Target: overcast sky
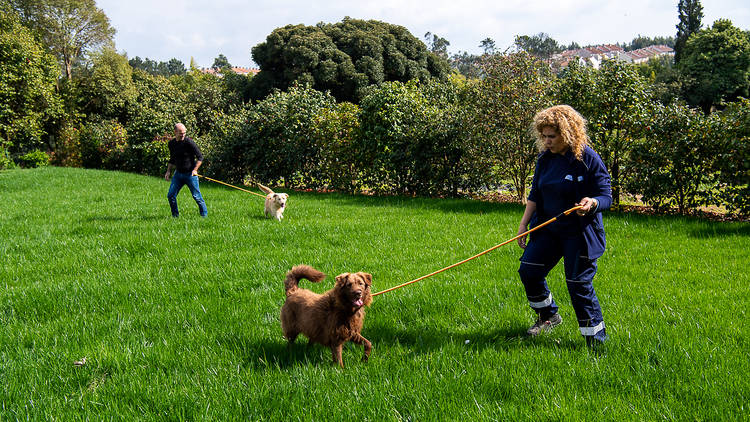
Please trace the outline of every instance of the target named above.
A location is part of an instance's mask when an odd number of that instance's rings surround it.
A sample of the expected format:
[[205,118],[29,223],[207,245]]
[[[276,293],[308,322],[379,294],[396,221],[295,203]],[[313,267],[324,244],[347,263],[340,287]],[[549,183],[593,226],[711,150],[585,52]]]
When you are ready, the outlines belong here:
[[[320,22],[332,23],[339,22],[346,16],[358,19],[374,19],[406,27],[415,37],[423,40],[427,31],[450,41],[449,54],[465,51],[475,55],[481,53],[479,42],[488,37],[493,39],[500,50],[512,46],[515,35],[532,35],[544,32],[563,45],[574,41],[582,45],[629,42],[637,36],[674,36],[676,32],[678,0],[561,0],[553,1],[531,0],[386,0],[368,1],[346,0],[118,0],[97,0],[97,5],[106,13],[117,32],[115,38],[117,50],[131,58],[138,56],[158,61],[167,61],[174,57],[189,67],[191,56],[199,67],[210,67],[218,54],[224,54],[233,66],[253,67],[251,48],[260,43],[276,28],[291,24],[315,25]],[[730,19],[734,25],[744,30],[750,29],[750,7],[747,0],[707,0],[703,2],[704,28],[720,18]]]

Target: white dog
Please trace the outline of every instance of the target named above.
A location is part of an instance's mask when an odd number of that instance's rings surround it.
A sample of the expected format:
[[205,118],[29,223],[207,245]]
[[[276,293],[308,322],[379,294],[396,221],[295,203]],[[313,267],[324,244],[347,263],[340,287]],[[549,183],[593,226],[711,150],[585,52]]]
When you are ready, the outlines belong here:
[[288,194],[284,193],[275,193],[269,188],[261,184],[258,184],[259,188],[265,193],[267,194],[265,201],[265,213],[266,217],[273,217],[280,221],[282,219],[288,197]]

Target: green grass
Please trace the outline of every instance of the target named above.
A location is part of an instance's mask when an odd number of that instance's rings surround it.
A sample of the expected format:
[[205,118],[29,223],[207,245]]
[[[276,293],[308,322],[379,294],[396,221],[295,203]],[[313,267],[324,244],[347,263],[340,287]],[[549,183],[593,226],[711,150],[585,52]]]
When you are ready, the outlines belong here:
[[[361,270],[374,274],[374,292],[408,281],[473,255],[515,235],[522,206],[461,200],[386,198],[292,192],[283,222],[262,218],[262,199],[215,184],[201,183],[210,216],[202,220],[186,188],[179,197],[183,217],[171,219],[166,199],[167,181],[123,173],[60,168],[0,172],[0,419],[341,420],[748,420],[750,392],[750,276],[750,224],[718,223],[686,218],[607,214],[608,248],[595,281],[610,337],[604,356],[588,352],[579,334],[559,265],[549,280],[565,322],[550,334],[533,340],[523,335],[533,318],[517,275],[519,248],[513,244],[422,282],[374,298],[362,334],[374,343],[370,362],[361,363],[361,347],[344,347],[345,370],[332,365],[329,350],[301,339],[288,350],[277,318],[284,299],[283,274],[295,264],[308,263],[330,275],[321,285],[304,284],[319,293],[329,288],[336,273]],[[72,363],[86,356],[85,367]]]

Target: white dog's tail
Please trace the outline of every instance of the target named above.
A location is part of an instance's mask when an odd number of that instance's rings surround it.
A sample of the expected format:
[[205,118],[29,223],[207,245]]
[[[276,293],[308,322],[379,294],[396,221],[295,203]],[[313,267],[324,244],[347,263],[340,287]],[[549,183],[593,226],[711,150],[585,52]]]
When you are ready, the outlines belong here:
[[269,188],[259,183],[258,182],[258,186],[264,193],[269,194],[273,194],[274,192]]
[[287,296],[288,295],[298,288],[299,279],[306,279],[313,282],[319,282],[324,279],[326,275],[310,266],[306,265],[296,265],[286,275],[285,283],[284,283]]

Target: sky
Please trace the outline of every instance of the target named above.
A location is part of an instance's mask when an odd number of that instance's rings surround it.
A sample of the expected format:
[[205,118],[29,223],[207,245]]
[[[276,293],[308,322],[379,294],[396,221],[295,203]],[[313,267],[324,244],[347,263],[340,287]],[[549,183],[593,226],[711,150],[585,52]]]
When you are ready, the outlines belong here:
[[[163,62],[175,57],[189,67],[192,57],[198,67],[210,67],[219,54],[225,55],[233,66],[256,67],[252,60],[251,48],[264,41],[274,29],[290,24],[314,25],[320,22],[331,23],[339,22],[346,16],[356,19],[372,19],[406,27],[417,39],[424,40],[425,33],[430,32],[449,41],[448,52],[452,54],[464,51],[474,55],[482,53],[479,43],[486,38],[494,39],[497,51],[512,47],[515,35],[533,35],[544,32],[563,46],[576,41],[579,45],[628,43],[638,36],[674,36],[676,32],[678,0],[561,0],[553,1],[531,0],[380,0],[376,1],[336,0],[96,0],[97,6],[103,10],[116,30],[115,41],[117,50],[131,58],[137,56]],[[747,0],[708,0],[702,2],[704,28],[720,18],[731,20],[734,25],[744,30],[750,30],[750,6]]]

